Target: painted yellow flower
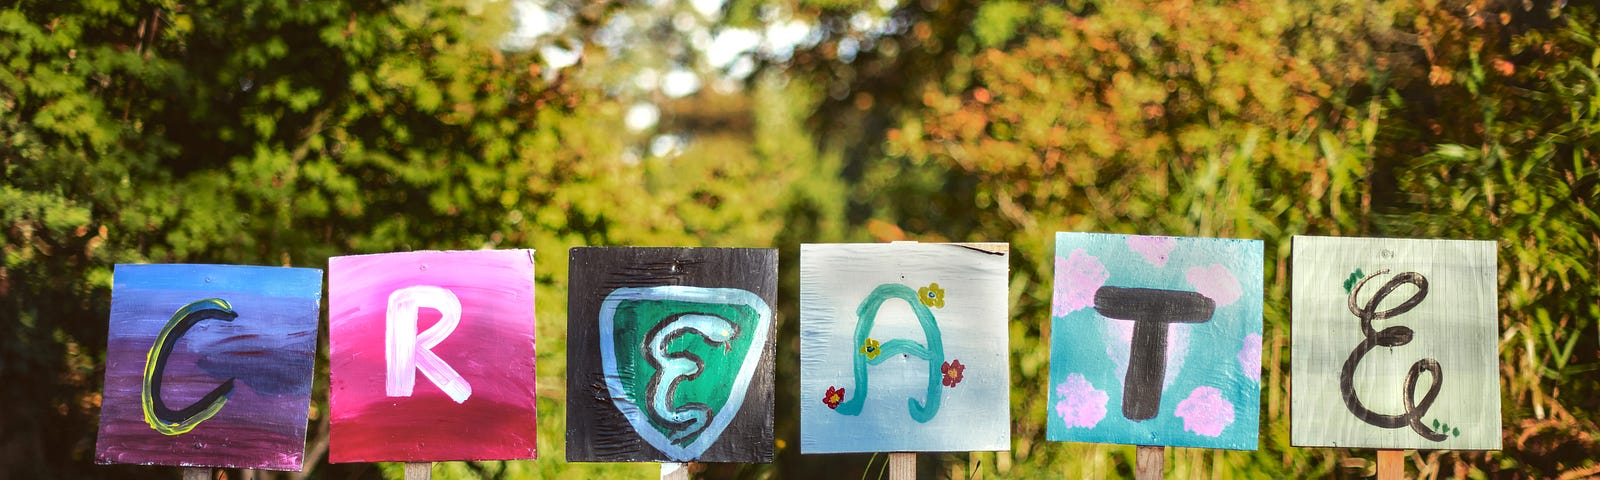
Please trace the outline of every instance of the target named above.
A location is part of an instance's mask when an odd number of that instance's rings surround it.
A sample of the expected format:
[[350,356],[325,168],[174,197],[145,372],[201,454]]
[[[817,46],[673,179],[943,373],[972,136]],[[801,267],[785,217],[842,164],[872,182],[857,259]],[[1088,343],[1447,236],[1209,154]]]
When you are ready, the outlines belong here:
[[920,288],[918,293],[921,303],[927,306],[935,308],[943,308],[945,304],[945,291],[936,281],[928,286]]
[[881,352],[880,342],[874,339],[868,338],[864,342],[859,351],[869,359],[875,359]]

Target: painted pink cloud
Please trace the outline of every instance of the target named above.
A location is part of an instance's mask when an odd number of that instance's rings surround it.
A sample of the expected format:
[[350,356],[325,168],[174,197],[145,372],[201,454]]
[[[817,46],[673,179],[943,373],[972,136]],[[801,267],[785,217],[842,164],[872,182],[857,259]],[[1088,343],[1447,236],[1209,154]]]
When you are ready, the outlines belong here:
[[1229,305],[1239,299],[1242,294],[1242,289],[1237,279],[1222,264],[1213,264],[1206,267],[1192,267],[1186,270],[1186,277],[1189,283],[1196,288],[1197,292],[1215,301],[1218,307]]
[[1107,270],[1097,258],[1088,254],[1082,249],[1075,249],[1065,258],[1056,256],[1053,301],[1053,316],[1062,316],[1093,305],[1095,292],[1102,286],[1109,277]]
[[1066,381],[1056,387],[1057,396],[1062,399],[1055,404],[1055,412],[1069,428],[1075,427],[1092,428],[1106,416],[1106,407],[1109,397],[1106,392],[1096,389],[1081,373],[1071,373]]
[[1176,245],[1176,241],[1173,237],[1151,236],[1128,236],[1127,242],[1130,249],[1138,253],[1148,262],[1152,265],[1159,268],[1164,266],[1168,262],[1169,254]]
[[1258,382],[1260,381],[1261,367],[1262,338],[1259,334],[1251,333],[1244,337],[1241,349],[1237,356],[1240,366],[1246,376]]
[[1174,414],[1184,420],[1184,429],[1203,436],[1216,437],[1234,421],[1234,406],[1222,396],[1218,389],[1207,386],[1202,386],[1193,390],[1189,396],[1178,404]]

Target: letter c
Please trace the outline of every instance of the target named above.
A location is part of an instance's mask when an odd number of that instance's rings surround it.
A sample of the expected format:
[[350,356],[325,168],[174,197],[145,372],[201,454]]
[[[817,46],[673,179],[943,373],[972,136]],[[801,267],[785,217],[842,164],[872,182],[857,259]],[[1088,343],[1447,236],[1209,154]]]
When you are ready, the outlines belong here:
[[145,421],[155,430],[165,435],[177,435],[189,432],[200,423],[216,415],[225,405],[233,390],[236,379],[230,378],[212,390],[195,403],[176,411],[167,407],[161,396],[161,384],[165,366],[172,349],[178,340],[192,327],[201,321],[213,319],[230,322],[238,316],[224,299],[211,298],[192,302],[179,309],[165,325],[147,354],[141,397]]

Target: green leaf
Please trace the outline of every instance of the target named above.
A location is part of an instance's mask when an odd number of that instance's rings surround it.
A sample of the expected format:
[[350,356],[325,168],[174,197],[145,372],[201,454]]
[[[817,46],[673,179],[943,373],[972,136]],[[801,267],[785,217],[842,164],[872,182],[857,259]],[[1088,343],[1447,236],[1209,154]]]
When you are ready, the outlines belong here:
[[1360,268],[1355,269],[1343,283],[1343,287],[1346,293],[1350,293],[1356,283],[1360,281],[1364,276],[1364,274]]
[[1005,0],[984,2],[978,12],[977,18],[973,22],[973,32],[981,47],[990,48],[1002,46],[1017,34],[1018,26],[1031,16],[1032,11],[1029,6],[1021,2]]

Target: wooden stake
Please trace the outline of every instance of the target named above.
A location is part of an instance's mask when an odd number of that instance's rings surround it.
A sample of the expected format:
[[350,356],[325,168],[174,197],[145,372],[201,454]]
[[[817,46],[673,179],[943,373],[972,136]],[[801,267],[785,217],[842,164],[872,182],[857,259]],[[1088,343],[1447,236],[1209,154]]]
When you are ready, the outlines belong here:
[[1164,446],[1147,446],[1139,445],[1136,451],[1136,465],[1135,478],[1139,480],[1158,480],[1162,478],[1164,469]]
[[432,462],[407,462],[405,465],[404,476],[405,480],[430,480],[431,476]]
[[182,480],[211,480],[212,469],[208,467],[184,467],[182,470]]
[[1405,471],[1404,464],[1405,452],[1402,450],[1390,450],[1382,449],[1377,451],[1377,476],[1378,480],[1400,480],[1405,478]]
[[689,471],[688,464],[684,463],[661,463],[661,480],[688,480],[689,476]]
[[916,476],[916,453],[889,453],[888,457],[889,473],[890,480],[913,480]]

